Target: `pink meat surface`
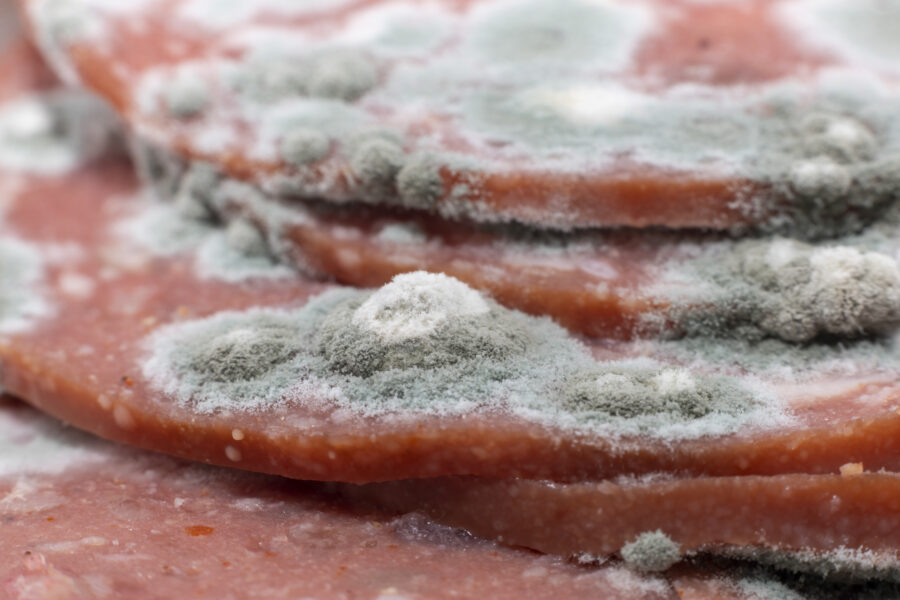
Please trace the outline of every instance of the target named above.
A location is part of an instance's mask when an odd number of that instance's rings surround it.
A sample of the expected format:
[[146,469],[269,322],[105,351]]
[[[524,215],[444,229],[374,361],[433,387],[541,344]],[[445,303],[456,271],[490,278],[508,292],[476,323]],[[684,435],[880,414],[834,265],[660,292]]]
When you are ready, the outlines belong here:
[[399,599],[432,598],[674,598],[671,586],[661,577],[643,577],[621,566],[589,567],[481,541],[461,531],[442,527],[414,514],[399,517],[342,506],[309,484],[180,461],[96,439],[64,427],[18,402],[0,398],[0,594],[11,600],[125,599],[146,598]]

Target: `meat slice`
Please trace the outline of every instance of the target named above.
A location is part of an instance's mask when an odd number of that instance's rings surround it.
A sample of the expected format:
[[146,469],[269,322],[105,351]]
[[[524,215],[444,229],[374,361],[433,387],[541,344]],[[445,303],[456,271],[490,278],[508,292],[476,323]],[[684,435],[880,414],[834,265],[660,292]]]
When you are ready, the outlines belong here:
[[[563,555],[593,554],[602,557],[618,553],[627,558],[636,555],[650,566],[658,559],[674,563],[680,557],[705,552],[724,552],[733,547],[740,547],[744,556],[753,556],[751,549],[779,551],[785,555],[800,553],[792,568],[847,578],[879,577],[897,579],[900,526],[897,501],[900,479],[895,473],[856,473],[844,468],[844,475],[811,475],[751,476],[720,478],[655,478],[562,485],[528,480],[496,481],[465,478],[402,481],[341,488],[349,497],[369,499],[379,506],[402,511],[419,510],[443,523],[510,544]],[[660,541],[646,541],[643,556],[628,547],[652,531],[673,548],[671,556],[665,555],[670,549]]]
[[[318,485],[189,463],[102,441],[65,427],[20,402],[0,397],[0,508],[5,542],[0,549],[0,590],[10,599],[51,598],[114,598],[181,597],[196,594],[236,597],[294,598],[299,595],[425,598],[529,597],[566,598],[597,594],[613,599],[758,599],[765,590],[779,598],[802,598],[792,590],[802,579],[760,568],[695,559],[678,565],[664,574],[642,573],[617,562],[568,561],[481,540],[464,531],[439,524],[416,512],[399,515],[339,500]],[[840,598],[861,588],[811,580],[819,598]],[[498,485],[473,482],[472,496],[483,496]],[[450,502],[459,501],[459,486],[446,481],[437,485],[451,492]],[[410,501],[411,487],[403,483],[394,503]]]
[[614,226],[731,229],[750,225],[792,230],[810,238],[859,229],[896,200],[896,42],[881,25],[896,18],[895,9],[869,2],[844,7],[808,0],[707,3],[661,0],[634,2],[444,1],[431,3],[364,1],[289,7],[258,0],[224,11],[204,0],[179,3],[163,0],[118,6],[83,0],[60,7],[44,0],[22,0],[34,37],[58,72],[103,96],[123,114],[137,135],[183,157],[212,162],[234,177],[256,182],[270,192],[308,198],[387,204],[492,222],[514,221],[559,228]]
[[673,599],[671,586],[660,576],[645,576],[617,565],[599,567],[581,566],[556,558],[500,546],[413,515],[397,517],[381,512],[356,508],[323,495],[310,484],[187,463],[95,439],[63,427],[24,405],[5,398],[0,399],[0,513],[4,542],[0,547],[0,595],[11,600],[42,599],[169,598],[199,595],[222,598],[374,597],[391,598],[460,598],[493,597],[578,598],[595,595],[608,598]]

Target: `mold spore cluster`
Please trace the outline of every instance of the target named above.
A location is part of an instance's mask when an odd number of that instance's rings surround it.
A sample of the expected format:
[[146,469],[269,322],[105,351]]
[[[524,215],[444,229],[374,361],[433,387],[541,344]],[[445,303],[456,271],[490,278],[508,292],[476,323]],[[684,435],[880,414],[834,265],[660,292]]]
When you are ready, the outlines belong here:
[[730,424],[736,425],[753,413],[766,408],[759,391],[731,377],[696,373],[682,367],[669,367],[650,361],[637,361],[605,364],[573,374],[562,392],[561,406],[581,421],[612,424],[621,430],[636,434],[706,427],[728,429]]
[[621,436],[648,435],[669,440],[728,433],[746,426],[770,426],[784,420],[777,405],[762,391],[740,381],[696,374],[645,360],[638,366],[596,362],[583,346],[552,322],[505,309],[454,279],[443,275],[417,272],[401,275],[376,292],[333,289],[295,310],[255,309],[241,313],[221,313],[207,319],[169,326],[154,334],[149,343],[150,358],[143,367],[146,375],[167,393],[203,412],[219,410],[263,410],[286,403],[305,402],[317,407],[338,406],[363,415],[458,414],[475,410],[502,411],[547,424],[608,435],[612,440]]
[[135,199],[136,213],[118,224],[118,233],[157,255],[169,255],[188,252],[193,255],[195,268],[199,276],[224,280],[235,283],[256,278],[277,278],[294,276],[294,271],[290,267],[277,261],[268,237],[259,224],[247,217],[232,215],[225,227],[221,227],[221,195],[237,185],[242,196],[259,194],[252,187],[228,182],[212,165],[200,162],[187,165],[147,145],[135,143],[131,151],[142,177],[161,202],[149,202],[147,198]]
[[317,348],[334,372],[369,377],[377,373],[394,370],[454,368],[461,365],[482,362],[502,365],[505,361],[525,352],[534,344],[522,322],[511,312],[491,304],[478,293],[461,282],[445,275],[417,272],[399,276],[366,299],[352,300],[332,310],[320,327],[315,338]]
[[[191,398],[199,412],[214,412],[218,409],[229,408],[236,398],[242,399],[247,409],[280,402],[283,394],[297,382],[297,357],[303,352],[302,325],[288,313],[281,311],[258,309],[242,313],[221,313],[212,318],[209,323],[190,323],[182,326],[178,337],[159,336],[156,342],[156,355],[144,366],[145,373],[162,385],[164,391],[182,399]],[[163,364],[162,355],[173,363]],[[170,376],[172,370],[178,374],[177,379]]]
[[644,572],[661,572],[668,569],[681,560],[680,546],[661,530],[643,532],[633,540],[623,546],[620,551],[621,557],[626,564],[632,568]]
[[900,198],[900,136],[888,103],[877,99],[871,107],[860,106],[858,98],[831,103],[830,107],[808,109],[800,112],[794,107],[780,115],[786,122],[778,118],[770,119],[767,125],[776,147],[760,149],[757,164],[763,179],[771,182],[775,195],[787,203],[788,209],[771,219],[770,229],[798,232],[810,239],[831,237],[860,231],[875,221]]
[[794,343],[807,343],[820,338],[856,338],[888,334],[900,327],[900,268],[896,259],[888,255],[849,246],[827,245],[814,246],[782,238],[751,240],[737,243],[731,248],[724,261],[714,268],[707,265],[706,275],[718,286],[711,309],[685,316],[684,325],[689,333],[720,335],[729,331],[749,339],[771,337]]
[[[135,94],[142,114],[152,117],[142,126],[158,136],[166,137],[153,119],[162,114],[177,120],[190,131],[198,147],[205,138],[214,142],[207,151],[217,153],[237,138],[231,123],[236,120],[252,123],[255,140],[247,150],[256,159],[281,162],[283,172],[263,177],[259,184],[270,193],[315,198],[323,197],[432,209],[445,192],[438,167],[462,169],[462,165],[445,155],[440,163],[431,152],[409,152],[399,127],[381,127],[376,119],[356,105],[376,85],[379,75],[377,60],[364,51],[351,48],[325,47],[309,49],[300,56],[251,55],[240,61],[217,61],[181,64],[177,69],[157,69],[145,74]],[[213,98],[222,88],[236,92],[235,106],[227,106]]]

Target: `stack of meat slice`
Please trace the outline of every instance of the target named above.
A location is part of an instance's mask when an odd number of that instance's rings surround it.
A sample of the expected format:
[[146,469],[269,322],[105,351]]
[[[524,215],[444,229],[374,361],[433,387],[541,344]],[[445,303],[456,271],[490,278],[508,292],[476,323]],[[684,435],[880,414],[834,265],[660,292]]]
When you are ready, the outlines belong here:
[[[432,537],[399,545],[402,563],[438,548],[440,558],[421,567],[433,581],[452,565],[485,578],[470,558],[494,552],[510,596],[525,555],[450,533],[454,527],[496,542],[601,565],[589,572],[546,559],[534,564],[574,596],[590,585],[629,597],[689,596],[790,597],[793,588],[840,596],[900,581],[900,139],[899,9],[873,0],[848,4],[830,0],[672,1],[342,1],[289,3],[144,0],[121,5],[97,0],[23,0],[20,13],[52,76],[24,44],[6,47],[0,72],[0,386],[55,417],[105,438],[197,461],[318,482],[297,488],[262,477],[203,470],[223,511],[242,511],[234,489],[260,487],[235,529],[272,526],[266,510],[292,494],[328,494],[341,508],[329,509],[313,498],[302,508],[352,545],[369,513],[422,513],[440,525],[402,521]],[[178,508],[181,488],[201,493],[181,463],[123,449],[114,466],[136,488],[159,486]],[[88,586],[41,560],[27,559],[12,586]],[[48,485],[71,497],[93,488],[87,466]],[[123,498],[106,489],[89,502],[94,512]],[[40,420],[20,407],[9,407],[11,422]],[[224,570],[205,585],[248,581]],[[32,492],[10,482],[9,503]],[[762,574],[759,565],[771,566],[788,588]],[[361,571],[375,558],[353,554]]]

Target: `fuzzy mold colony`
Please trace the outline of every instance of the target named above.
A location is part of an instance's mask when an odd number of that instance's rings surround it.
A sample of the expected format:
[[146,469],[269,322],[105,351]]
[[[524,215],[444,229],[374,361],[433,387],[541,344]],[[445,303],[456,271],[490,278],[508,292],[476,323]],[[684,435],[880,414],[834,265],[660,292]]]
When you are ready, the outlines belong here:
[[889,334],[900,326],[900,268],[896,259],[884,253],[863,250],[855,247],[825,244],[814,246],[782,238],[739,242],[714,263],[701,259],[689,266],[698,280],[705,279],[710,286],[706,289],[713,305],[708,309],[683,315],[684,329],[691,335],[739,337],[750,339],[772,337],[795,343],[806,343],[818,338],[856,338]]
[[748,426],[766,427],[785,420],[777,402],[764,389],[733,378],[700,375],[642,360],[634,364],[596,362],[582,345],[553,323],[503,308],[457,280],[444,275],[415,272],[399,276],[378,291],[332,290],[293,310],[258,309],[220,313],[206,319],[168,326],[150,337],[144,373],[158,388],[205,413],[221,410],[262,411],[285,404],[311,402],[321,408],[342,407],[360,415],[401,417],[405,414],[457,414],[480,410],[506,413],[552,425],[619,436],[643,434],[674,440],[729,432]]

